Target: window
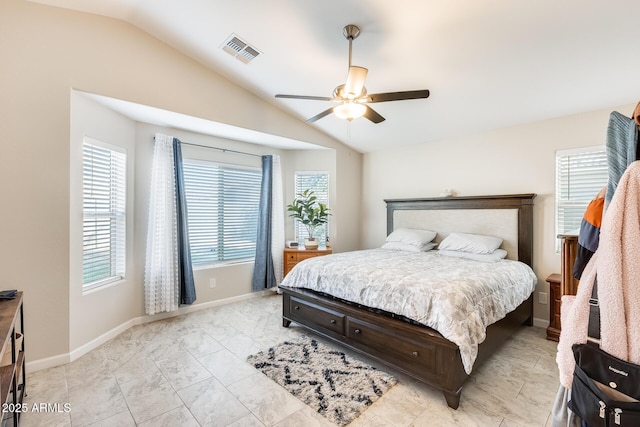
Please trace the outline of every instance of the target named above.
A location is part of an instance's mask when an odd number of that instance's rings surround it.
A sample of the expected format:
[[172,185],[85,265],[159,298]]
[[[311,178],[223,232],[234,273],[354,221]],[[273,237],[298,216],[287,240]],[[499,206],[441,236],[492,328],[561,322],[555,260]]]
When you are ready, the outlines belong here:
[[[295,194],[297,195],[308,189],[313,191],[319,202],[329,206],[329,174],[326,172],[313,172],[299,171],[295,173]],[[305,238],[309,237],[305,226],[296,220],[294,227],[294,234],[299,241]],[[328,234],[328,224],[323,228],[318,230],[318,235],[316,236],[320,242],[325,242]]]
[[85,138],[83,145],[83,249],[82,282],[85,290],[124,278],[125,273],[126,227],[126,154],[123,149]]
[[254,258],[255,254],[261,181],[261,169],[219,164],[211,162],[184,159],[184,170],[185,191],[187,202],[189,235],[192,261],[194,265],[210,264],[225,261],[239,261]]
[[600,146],[569,150],[556,151],[556,234],[560,234],[577,231],[580,226],[582,218],[588,204],[607,183],[608,179],[608,169],[605,148]]

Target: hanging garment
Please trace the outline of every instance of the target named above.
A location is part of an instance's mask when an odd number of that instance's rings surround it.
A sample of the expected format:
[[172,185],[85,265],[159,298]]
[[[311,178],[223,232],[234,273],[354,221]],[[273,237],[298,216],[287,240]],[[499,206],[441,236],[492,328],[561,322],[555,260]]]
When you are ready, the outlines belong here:
[[640,126],[640,101],[635,108],[633,113],[632,116],[636,124],[636,125]]
[[604,207],[604,195],[591,201],[588,206],[581,222],[578,238],[577,252],[574,267],[573,274],[576,279],[580,280],[583,271],[589,261],[598,248],[600,231]]
[[608,166],[608,179],[607,190],[605,198],[605,211],[613,197],[621,177],[629,165],[636,160],[638,139],[638,126],[634,120],[627,117],[615,111],[610,114],[610,118],[607,130],[606,143],[606,150]]
[[572,351],[572,344],[586,342],[589,312],[589,301],[597,272],[601,323],[601,348],[613,356],[640,365],[640,310],[640,265],[637,261],[640,254],[640,160],[631,164],[623,175],[602,223],[599,246],[596,252],[584,270],[577,296],[562,296],[561,317],[562,329],[557,356],[561,385],[571,388],[575,363]]

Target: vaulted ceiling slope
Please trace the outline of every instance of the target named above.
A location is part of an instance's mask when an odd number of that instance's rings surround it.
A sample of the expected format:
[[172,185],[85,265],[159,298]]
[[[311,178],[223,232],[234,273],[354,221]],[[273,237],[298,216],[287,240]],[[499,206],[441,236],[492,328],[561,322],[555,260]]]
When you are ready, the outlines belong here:
[[[277,93],[330,96],[335,87],[345,82],[348,64],[348,43],[341,31],[346,24],[358,24],[362,33],[353,43],[353,64],[368,68],[366,87],[370,93],[390,92],[425,88],[432,92],[428,99],[373,104],[376,111],[387,119],[377,125],[363,118],[349,122],[331,115],[311,124],[359,151],[369,152],[391,147],[435,141],[540,120],[637,102],[640,98],[640,56],[638,52],[638,23],[640,0],[518,0],[393,0],[182,0],[32,0],[41,3],[124,19],[304,121],[332,106],[330,102],[273,98]],[[221,49],[232,33],[258,50],[259,55],[246,65]]]

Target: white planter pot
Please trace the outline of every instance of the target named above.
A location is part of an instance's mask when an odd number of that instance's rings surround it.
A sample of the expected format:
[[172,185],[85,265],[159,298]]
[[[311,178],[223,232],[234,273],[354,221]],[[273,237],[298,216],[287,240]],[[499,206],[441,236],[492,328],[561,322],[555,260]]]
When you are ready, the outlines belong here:
[[304,243],[305,249],[317,249],[319,245],[318,243],[318,239],[314,238],[305,238]]

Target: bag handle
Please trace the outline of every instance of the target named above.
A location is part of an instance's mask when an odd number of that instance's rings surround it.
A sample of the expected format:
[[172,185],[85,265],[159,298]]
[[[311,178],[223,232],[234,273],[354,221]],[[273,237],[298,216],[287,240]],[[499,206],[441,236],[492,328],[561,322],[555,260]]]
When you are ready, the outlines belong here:
[[597,277],[596,277],[593,285],[592,294],[589,300],[589,310],[588,333],[587,343],[596,347],[599,347],[600,339],[600,311],[597,288]]

